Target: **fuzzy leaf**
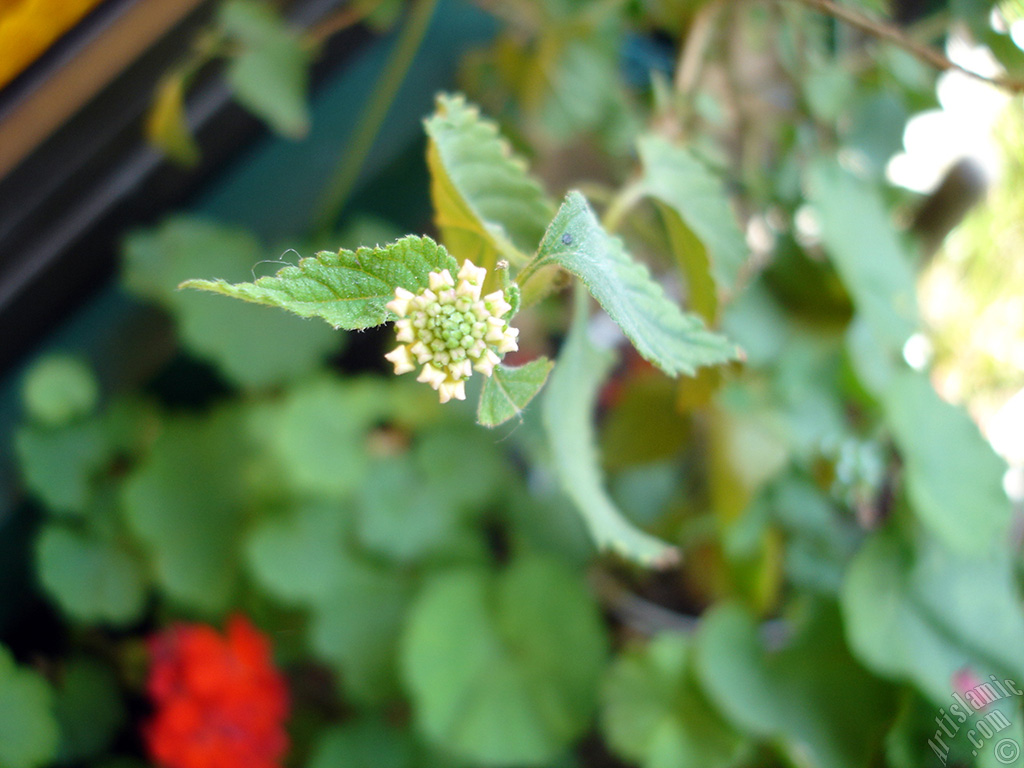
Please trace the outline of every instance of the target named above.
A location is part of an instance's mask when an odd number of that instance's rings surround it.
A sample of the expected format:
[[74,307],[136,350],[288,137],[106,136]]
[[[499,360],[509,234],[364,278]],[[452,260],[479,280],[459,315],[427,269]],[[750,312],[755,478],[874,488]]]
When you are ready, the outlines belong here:
[[603,485],[596,450],[592,413],[600,386],[613,362],[612,354],[594,346],[587,337],[587,301],[581,288],[577,288],[575,321],[561,352],[542,405],[542,413],[555,465],[562,487],[575,504],[599,548],[613,550],[625,557],[647,566],[662,566],[673,562],[679,555],[674,548],[633,526],[615,506]]
[[446,269],[456,272],[457,264],[447,251],[428,237],[407,236],[385,247],[359,248],[354,252],[342,249],[338,253],[320,252],[314,257],[301,259],[298,265],[282,268],[275,276],[259,278],[253,283],[230,284],[223,280],[187,280],[179,287],[200,289],[256,303],[283,308],[304,317],[320,317],[336,327],[352,330],[376,326],[394,318],[384,305],[393,298],[396,286],[417,292],[428,286],[428,272]]
[[545,357],[541,357],[522,366],[512,367],[500,365],[495,368],[492,376],[486,379],[477,409],[477,420],[479,424],[489,427],[495,427],[522,413],[526,406],[536,395],[545,383],[554,363]]
[[532,254],[542,237],[554,206],[546,197],[540,185],[527,174],[525,163],[514,155],[494,123],[480,118],[477,108],[467,104],[462,95],[450,96],[438,96],[436,113],[424,122],[429,141],[427,160],[431,174],[431,196],[443,242],[459,260],[468,259],[492,271],[499,256],[515,261],[518,254]]
[[633,260],[625,250],[621,241],[604,231],[582,194],[570,191],[547,231],[531,270],[555,263],[580,278],[609,315],[622,329],[642,356],[673,377],[681,373],[693,376],[699,366],[724,363],[739,358],[740,350],[723,336],[709,331],[697,315],[684,313],[669,299],[645,266]]

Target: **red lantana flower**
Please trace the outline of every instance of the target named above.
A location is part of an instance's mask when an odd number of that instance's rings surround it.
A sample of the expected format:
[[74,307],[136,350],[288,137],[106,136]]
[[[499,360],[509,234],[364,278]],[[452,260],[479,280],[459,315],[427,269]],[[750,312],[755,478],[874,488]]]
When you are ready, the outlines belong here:
[[205,624],[177,624],[150,639],[151,665],[147,688],[156,713],[143,731],[151,757],[163,768],[278,768],[289,743],[283,726],[288,713],[288,696],[284,679],[273,665],[269,641],[243,615],[230,618],[225,638]]

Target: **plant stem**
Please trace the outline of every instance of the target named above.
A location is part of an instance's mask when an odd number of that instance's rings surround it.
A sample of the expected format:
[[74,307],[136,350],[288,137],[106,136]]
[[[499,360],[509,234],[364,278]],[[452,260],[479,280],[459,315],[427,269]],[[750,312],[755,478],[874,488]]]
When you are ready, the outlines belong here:
[[330,233],[346,204],[387,114],[420,46],[436,7],[437,0],[417,0],[395,44],[394,49],[378,79],[373,92],[339,164],[328,183],[317,212],[314,224],[318,235],[326,237]]
[[681,49],[675,73],[674,87],[677,93],[684,96],[690,95],[697,85],[702,70],[705,57],[715,29],[715,24],[722,9],[724,0],[712,0],[696,14]]
[[645,191],[642,183],[638,180],[628,184],[617,193],[605,211],[602,220],[602,225],[607,232],[613,233],[617,230],[626,214],[644,197]]
[[807,7],[842,21],[880,39],[891,43],[907,51],[923,62],[942,71],[957,70],[979,80],[1015,93],[1024,92],[1024,81],[1003,77],[988,77],[954,62],[938,50],[914,40],[897,27],[871,18],[848,6],[840,5],[832,0],[795,0]]
[[346,5],[331,15],[310,27],[305,34],[307,39],[312,47],[317,47],[335,34],[349,28],[362,21],[369,16],[381,5],[379,1],[375,3],[366,3],[359,5]]

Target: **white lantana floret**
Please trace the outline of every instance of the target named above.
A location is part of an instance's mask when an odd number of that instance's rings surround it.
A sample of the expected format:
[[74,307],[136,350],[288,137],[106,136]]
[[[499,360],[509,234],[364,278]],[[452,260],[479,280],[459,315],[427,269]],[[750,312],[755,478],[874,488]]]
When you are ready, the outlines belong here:
[[395,289],[395,298],[385,306],[399,318],[395,323],[396,336],[400,344],[384,357],[394,364],[396,374],[411,372],[417,365],[423,365],[417,380],[428,384],[437,391],[442,404],[453,399],[465,400],[465,382],[475,370],[489,377],[505,353],[517,350],[518,329],[511,328],[504,317],[512,308],[503,291],[494,291],[481,298],[481,291],[487,271],[466,260],[457,275],[457,283],[448,269],[428,274],[429,287],[417,294],[400,287]]

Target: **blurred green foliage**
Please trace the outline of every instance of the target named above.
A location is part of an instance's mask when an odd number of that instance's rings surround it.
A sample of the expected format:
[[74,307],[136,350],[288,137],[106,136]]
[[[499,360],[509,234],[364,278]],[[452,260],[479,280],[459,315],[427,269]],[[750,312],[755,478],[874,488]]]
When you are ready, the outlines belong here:
[[[82,359],[50,356],[28,367],[14,451],[26,494],[38,512],[32,555],[37,589],[54,610],[55,638],[37,652],[0,636],[0,767],[136,765],[146,664],[143,638],[178,619],[220,622],[232,611],[246,611],[272,640],[292,696],[290,765],[312,768],[814,766],[999,764],[992,746],[943,733],[949,754],[931,747],[937,719],[969,681],[1024,680],[1019,522],[1001,486],[1004,467],[966,412],[939,397],[928,374],[905,363],[904,345],[934,314],[916,288],[923,263],[902,213],[919,201],[883,175],[910,115],[935,105],[934,73],[908,52],[794,2],[511,0],[479,3],[502,21],[496,40],[461,61],[461,96],[441,96],[425,127],[435,238],[392,238],[388,228],[346,217],[330,244],[301,231],[288,246],[333,249],[301,262],[224,223],[182,213],[125,236],[123,287],[171,318],[179,347],[170,366],[202,392],[184,404],[158,383],[136,392],[104,387]],[[520,353],[462,402],[442,406],[427,386],[382,373],[391,330],[341,333],[385,323],[394,286],[424,288],[427,272],[471,259],[493,268],[491,281],[521,278]],[[222,57],[237,98],[284,135],[301,134],[308,120],[304,77],[314,49],[265,7],[238,0],[224,4],[202,59]],[[987,297],[994,275],[1017,276],[1010,258],[989,274],[983,235],[996,226],[1001,254],[1017,243],[1019,162],[1011,163],[990,207],[979,209],[953,240],[974,242],[956,268]],[[1022,56],[984,3],[953,3],[894,34],[938,46],[954,26],[987,46],[1013,77]],[[398,3],[357,3],[357,12],[384,26],[405,20]],[[177,287],[199,277],[217,291],[273,305],[265,308]],[[1020,699],[1000,702],[1018,740],[1024,736]],[[887,25],[880,3],[849,2],[849,11]],[[1020,386],[1019,372],[992,374],[999,387]],[[962,337],[952,333],[939,363],[955,357]],[[176,72],[179,103],[193,63]],[[1019,150],[1019,136],[1004,126],[1004,144]]]

